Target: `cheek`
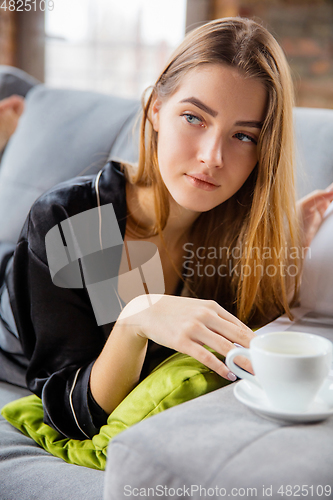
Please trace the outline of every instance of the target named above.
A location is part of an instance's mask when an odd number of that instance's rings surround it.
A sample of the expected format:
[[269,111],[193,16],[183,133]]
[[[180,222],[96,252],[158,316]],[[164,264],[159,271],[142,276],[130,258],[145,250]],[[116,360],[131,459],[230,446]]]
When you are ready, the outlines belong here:
[[242,178],[240,183],[240,187],[244,184],[255,168],[257,164],[257,160],[255,154],[251,162],[247,162],[247,164],[243,166],[242,172],[240,177]]
[[159,167],[162,175],[172,176],[172,174],[176,174],[186,168],[187,164],[195,155],[193,144],[193,139],[191,142],[190,138],[185,136],[175,129],[173,130],[164,130],[159,133],[157,145],[157,152]]
[[174,162],[173,153],[174,155],[174,150],[172,147],[168,147],[168,143],[162,140],[158,140],[157,148],[157,152],[158,166],[162,179],[167,188],[169,189],[170,180],[172,176],[173,171],[172,166]]
[[252,171],[255,167],[258,161],[258,157],[257,148],[249,145],[241,145],[240,147],[236,147],[233,153],[235,164],[239,165],[239,171],[242,175],[247,177]]
[[257,165],[257,157],[256,148],[253,148],[252,151],[238,151],[238,154],[233,156],[233,159],[230,158],[227,171],[228,173],[227,178],[227,182],[234,194],[236,192],[241,188]]

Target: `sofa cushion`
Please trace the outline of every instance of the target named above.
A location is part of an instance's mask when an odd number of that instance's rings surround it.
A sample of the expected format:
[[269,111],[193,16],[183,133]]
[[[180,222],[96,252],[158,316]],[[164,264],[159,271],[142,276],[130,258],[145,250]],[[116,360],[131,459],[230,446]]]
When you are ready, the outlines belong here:
[[[24,435],[8,423],[1,415],[0,418],[0,498],[4,500],[29,500],[33,499],[44,500],[57,500],[61,499],[80,500],[103,500],[104,472],[98,470],[88,469],[65,463],[64,461],[51,455],[40,447],[32,440]],[[18,398],[28,395],[29,391],[0,381],[0,407]]]
[[68,462],[75,464],[98,469],[105,469],[107,446],[112,438],[136,423],[169,408],[221,387],[230,383],[196,360],[184,354],[176,353],[162,363],[130,393],[110,415],[106,425],[101,428],[99,433],[90,440],[77,440],[65,438],[43,422],[43,408],[41,400],[34,395],[18,400],[5,406],[1,413],[10,423],[35,441],[46,450]]
[[[76,176],[97,173],[107,161],[114,144],[117,145],[117,156],[131,159],[135,157],[131,142],[123,138],[122,129],[126,128],[124,136],[128,138],[128,131],[138,112],[140,105],[136,100],[129,100],[90,92],[55,89],[49,89],[42,85],[37,85],[27,94],[25,111],[20,120],[17,130],[8,143],[1,162],[0,175],[0,241],[16,242],[31,205],[42,193],[56,184]],[[122,143],[126,151],[121,150]]]

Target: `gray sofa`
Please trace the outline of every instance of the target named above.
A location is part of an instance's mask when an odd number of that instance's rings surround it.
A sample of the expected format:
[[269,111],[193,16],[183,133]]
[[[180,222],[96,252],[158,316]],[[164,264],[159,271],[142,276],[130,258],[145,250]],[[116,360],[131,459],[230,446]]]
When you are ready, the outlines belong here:
[[[277,489],[291,485],[296,493],[298,485],[312,485],[315,492],[318,485],[333,485],[333,417],[321,423],[306,425],[284,425],[261,418],[235,399],[232,385],[169,410],[136,425],[116,437],[109,446],[107,468],[104,472],[68,464],[44,451],[0,417],[0,500],[48,500],[65,499],[74,500],[135,498],[139,496],[155,496],[163,498],[219,498],[226,495],[235,498],[282,498]],[[54,184],[77,175],[97,172],[109,158],[136,161],[137,135],[131,132],[140,107],[138,102],[88,92],[49,89],[30,81],[25,112],[15,133],[6,148],[0,166],[0,240],[15,243],[30,206],[37,197]],[[323,188],[333,181],[333,110],[295,109],[299,195],[303,195],[315,188]],[[28,394],[26,388],[0,381],[0,407],[10,401]],[[12,93],[17,92],[15,85],[25,74],[18,74],[15,69],[1,67],[0,72],[0,99],[5,95],[3,90],[11,82]],[[333,498],[333,493],[324,497]]]

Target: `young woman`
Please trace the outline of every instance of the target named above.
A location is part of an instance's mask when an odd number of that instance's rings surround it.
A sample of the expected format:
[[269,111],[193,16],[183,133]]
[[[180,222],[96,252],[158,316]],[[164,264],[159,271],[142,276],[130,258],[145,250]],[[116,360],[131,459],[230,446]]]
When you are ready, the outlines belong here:
[[[297,212],[295,203],[293,162],[292,85],[287,64],[281,49],[273,37],[261,26],[250,20],[234,18],[212,21],[189,34],[173,55],[144,103],[138,168],[111,162],[95,177],[78,178],[53,188],[35,203],[24,226],[6,281],[10,301],[23,350],[28,359],[27,380],[29,389],[42,397],[46,422],[67,436],[82,439],[94,435],[110,413],[151,369],[176,350],[189,354],[229,380],[236,380],[223,362],[203,346],[209,346],[224,356],[236,343],[247,347],[254,334],[250,328],[264,323],[284,312],[290,313],[289,305],[296,298],[301,268],[301,246],[311,240],[333,195],[331,191],[314,193],[301,202]],[[165,281],[165,295],[150,295],[150,307],[146,307],[146,295],[140,295],[127,303],[115,324],[98,326],[86,289],[61,288],[53,284],[48,266],[44,237],[53,227],[75,215],[111,203],[125,244],[116,264],[119,268],[129,242],[145,240],[156,244],[160,255]],[[191,258],[184,267],[184,257],[190,248]],[[243,367],[252,369],[245,360]]]

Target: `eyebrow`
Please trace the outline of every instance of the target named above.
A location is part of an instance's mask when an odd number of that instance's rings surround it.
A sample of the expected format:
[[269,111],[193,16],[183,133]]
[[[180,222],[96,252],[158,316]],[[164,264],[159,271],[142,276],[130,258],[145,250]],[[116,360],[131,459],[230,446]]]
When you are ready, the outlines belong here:
[[200,100],[194,97],[188,97],[190,98],[186,98],[180,101],[180,103],[190,103],[196,106],[204,111],[215,118],[218,114],[218,112],[214,110],[205,104]]
[[241,126],[255,128],[261,129],[263,124],[262,122],[258,121],[239,121],[234,124],[237,126]]
[[[184,99],[179,102],[182,103],[190,103],[196,106],[207,113],[208,114],[214,117],[218,116],[218,112],[214,110],[205,104],[200,100],[194,97],[190,97]],[[239,121],[234,124],[237,126],[242,126],[261,129],[262,127],[262,122],[258,121]]]

